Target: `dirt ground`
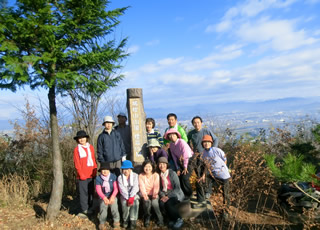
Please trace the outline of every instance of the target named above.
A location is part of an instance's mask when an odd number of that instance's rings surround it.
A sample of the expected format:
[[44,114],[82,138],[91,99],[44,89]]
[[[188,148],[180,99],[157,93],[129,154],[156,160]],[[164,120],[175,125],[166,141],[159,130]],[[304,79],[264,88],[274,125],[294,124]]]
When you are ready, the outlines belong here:
[[[30,202],[29,206],[4,207],[0,208],[0,229],[45,229],[52,229],[56,230],[65,229],[77,229],[81,230],[90,229],[98,229],[98,220],[96,216],[89,219],[82,219],[76,216],[78,206],[77,201],[71,197],[67,197],[63,202],[62,209],[57,219],[53,222],[44,221],[44,216],[47,204],[47,202],[42,200]],[[293,224],[287,221],[276,212],[271,210],[266,210],[262,213],[252,213],[240,211],[233,207],[230,207],[230,215],[227,221],[223,221],[222,218],[210,219],[197,218],[185,220],[185,223],[182,229],[195,229],[199,230],[206,229],[306,229],[300,224]],[[152,220],[150,227],[147,228],[143,227],[143,223],[140,217],[137,225],[137,229],[159,229]],[[320,229],[316,227],[311,229]],[[165,227],[161,229],[169,229]]]

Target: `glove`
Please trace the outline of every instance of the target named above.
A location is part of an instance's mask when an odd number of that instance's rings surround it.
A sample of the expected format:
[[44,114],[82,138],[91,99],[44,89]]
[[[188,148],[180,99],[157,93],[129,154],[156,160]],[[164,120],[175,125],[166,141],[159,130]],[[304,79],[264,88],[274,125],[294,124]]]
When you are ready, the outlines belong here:
[[123,156],[121,160],[122,160],[122,162],[126,160],[126,156]]
[[127,206],[132,206],[134,202],[134,197],[130,197],[127,201]]

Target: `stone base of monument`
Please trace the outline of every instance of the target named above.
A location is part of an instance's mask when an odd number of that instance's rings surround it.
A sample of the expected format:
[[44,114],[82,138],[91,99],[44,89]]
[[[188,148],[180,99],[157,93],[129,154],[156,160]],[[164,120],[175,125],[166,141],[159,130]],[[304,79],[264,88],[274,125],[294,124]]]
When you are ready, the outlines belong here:
[[183,201],[177,205],[177,207],[182,218],[211,218],[209,219],[215,218],[212,206],[211,205],[210,201],[207,201],[207,203],[206,207],[200,208],[195,208],[197,209],[192,208],[192,204],[196,204],[197,202],[195,197],[194,196],[189,200]]

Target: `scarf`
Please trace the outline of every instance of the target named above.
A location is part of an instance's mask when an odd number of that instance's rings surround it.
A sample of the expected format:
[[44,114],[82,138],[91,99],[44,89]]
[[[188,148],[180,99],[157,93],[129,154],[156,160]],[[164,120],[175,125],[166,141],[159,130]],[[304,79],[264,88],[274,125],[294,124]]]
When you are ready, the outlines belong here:
[[78,149],[80,158],[83,158],[87,156],[86,151],[83,149],[87,149],[88,154],[87,161],[87,166],[93,166],[93,162],[91,153],[90,149],[90,145],[89,143],[85,143],[87,144],[85,145],[78,144]]
[[[126,177],[126,176],[122,174],[122,178],[124,186],[126,187],[130,186],[131,188],[133,185],[133,177],[132,173],[130,173],[129,178],[129,179],[128,181]],[[129,184],[128,182],[129,181]]]
[[109,185],[110,172],[107,176],[103,176],[101,173],[100,176],[103,180],[103,182],[102,186],[104,189],[105,193],[109,193],[110,191],[110,183]]
[[161,178],[163,187],[163,191],[166,192],[167,192],[168,181],[167,178],[169,173],[169,169],[168,169],[164,172],[165,173],[161,172]]

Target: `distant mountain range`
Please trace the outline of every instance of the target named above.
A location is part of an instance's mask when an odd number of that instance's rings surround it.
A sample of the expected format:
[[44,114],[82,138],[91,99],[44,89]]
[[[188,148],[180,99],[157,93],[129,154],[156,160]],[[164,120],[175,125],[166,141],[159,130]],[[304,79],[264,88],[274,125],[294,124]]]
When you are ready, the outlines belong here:
[[315,98],[288,98],[272,100],[252,102],[245,102],[241,101],[228,103],[220,103],[208,102],[205,104],[197,104],[190,106],[182,106],[178,105],[173,108],[155,108],[151,109],[145,108],[148,117],[161,118],[165,118],[167,114],[166,112],[174,112],[179,116],[179,120],[184,119],[189,119],[195,115],[220,115],[226,113],[237,113],[260,112],[266,112],[266,113],[282,111],[298,111],[306,114],[311,113],[320,112],[320,96]]

